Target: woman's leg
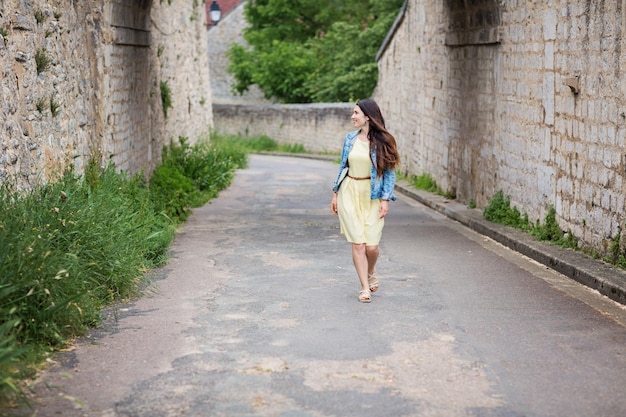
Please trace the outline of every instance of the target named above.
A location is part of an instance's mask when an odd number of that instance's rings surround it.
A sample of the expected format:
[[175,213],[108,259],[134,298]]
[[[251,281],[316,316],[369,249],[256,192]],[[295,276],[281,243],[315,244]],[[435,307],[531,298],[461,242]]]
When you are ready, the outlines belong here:
[[379,246],[377,245],[375,246],[366,246],[366,255],[368,267],[368,275],[374,275],[376,272],[376,268],[375,268],[377,260],[379,256]]
[[368,286],[371,292],[376,292],[379,286],[379,282],[376,273],[376,263],[379,256],[379,251],[378,244],[374,246],[366,246],[366,256],[368,263]]
[[365,244],[358,244],[352,243],[352,254],[353,262],[363,290],[369,290],[368,277],[368,259],[366,253],[366,248]]

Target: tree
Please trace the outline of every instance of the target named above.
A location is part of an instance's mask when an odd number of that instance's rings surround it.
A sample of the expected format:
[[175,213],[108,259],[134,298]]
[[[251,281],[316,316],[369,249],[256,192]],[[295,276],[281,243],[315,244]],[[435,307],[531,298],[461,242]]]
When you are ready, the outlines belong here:
[[233,44],[228,53],[230,61],[229,70],[236,80],[232,87],[234,92],[243,93],[253,84],[258,84],[266,97],[289,103],[353,101],[371,95],[376,84],[378,74],[375,56],[404,0],[307,0],[250,0],[245,6],[245,15],[249,25],[244,32],[244,37],[250,47]]

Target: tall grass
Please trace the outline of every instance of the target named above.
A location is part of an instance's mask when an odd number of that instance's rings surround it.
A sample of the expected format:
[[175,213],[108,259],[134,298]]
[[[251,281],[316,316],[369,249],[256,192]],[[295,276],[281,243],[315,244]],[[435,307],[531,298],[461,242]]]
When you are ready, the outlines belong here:
[[185,220],[192,208],[203,204],[229,185],[236,169],[247,165],[247,153],[242,147],[220,140],[190,146],[185,138],[164,148],[163,160],[148,183],[142,175],[129,176],[110,165],[100,168],[97,155],[90,161],[83,175],[77,175],[71,168],[57,181],[37,187],[27,194],[21,193],[5,183],[0,189],[0,406],[20,392],[19,381],[32,374],[46,353],[65,346],[68,342],[99,323],[102,308],[112,302],[137,295],[146,271],[164,263],[177,223]]
[[[119,173],[110,165],[102,170],[97,186],[93,187],[69,169],[58,182],[40,186],[27,195],[17,193],[6,186],[0,189],[0,243],[3,249],[0,258],[0,324],[14,323],[4,329],[7,337],[15,342],[14,349],[22,349],[27,358],[36,358],[45,352],[61,347],[69,340],[99,322],[101,308],[113,300],[133,296],[139,280],[145,270],[159,264],[163,260],[174,230],[170,220],[154,211],[147,189],[139,177],[131,178]],[[11,356],[11,346],[4,346],[7,355]],[[17,371],[18,376],[26,372],[27,368]],[[5,388],[11,386],[4,380]]]

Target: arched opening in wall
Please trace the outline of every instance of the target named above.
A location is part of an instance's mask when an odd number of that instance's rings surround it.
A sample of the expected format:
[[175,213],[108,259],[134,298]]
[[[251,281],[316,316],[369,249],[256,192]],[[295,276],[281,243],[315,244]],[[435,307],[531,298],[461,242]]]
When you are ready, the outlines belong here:
[[448,30],[446,34],[446,45],[453,46],[484,44],[493,44],[499,42],[499,27],[501,23],[501,19],[500,8],[497,0],[446,0],[447,8],[449,19],[448,26]]
[[473,201],[480,207],[484,207],[495,191],[497,170],[496,158],[493,153],[496,130],[496,106],[498,47],[500,40],[499,28],[501,23],[499,0],[446,0],[448,20],[446,39],[448,61],[446,110],[448,115],[445,122],[448,139],[447,165],[449,192],[455,194],[460,201],[468,202]]

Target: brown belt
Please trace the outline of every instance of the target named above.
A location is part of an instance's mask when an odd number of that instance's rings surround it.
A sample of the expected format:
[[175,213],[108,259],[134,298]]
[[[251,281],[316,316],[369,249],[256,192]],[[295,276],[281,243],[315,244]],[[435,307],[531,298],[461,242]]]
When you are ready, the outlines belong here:
[[346,175],[350,178],[356,180],[368,180],[372,178],[369,177],[355,177],[348,175]]

